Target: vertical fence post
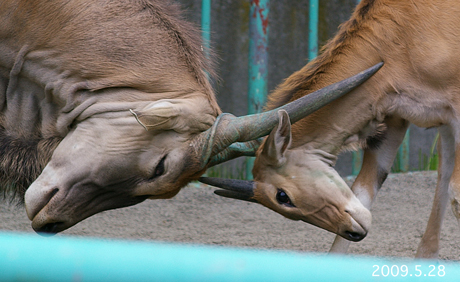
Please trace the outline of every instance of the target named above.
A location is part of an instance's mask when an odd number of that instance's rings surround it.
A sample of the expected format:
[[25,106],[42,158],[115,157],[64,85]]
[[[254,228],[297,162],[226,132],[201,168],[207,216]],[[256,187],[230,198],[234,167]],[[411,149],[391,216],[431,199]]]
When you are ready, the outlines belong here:
[[409,171],[409,150],[410,152],[409,145],[410,147],[409,141],[410,129],[408,129],[401,145],[398,152],[399,154],[399,169],[401,172],[405,172]]
[[357,150],[359,151],[353,151],[352,154],[352,175],[358,175],[358,174],[360,171],[362,163],[363,155],[363,153],[361,149]]
[[[248,98],[248,114],[252,114],[261,112],[266,100],[267,92],[268,58],[268,28],[269,0],[251,0],[249,27],[249,75]],[[254,159],[252,158],[247,158],[246,173],[246,179],[253,179],[252,170]]]
[[207,57],[209,57],[210,39],[211,18],[211,0],[202,0],[201,22],[202,36],[204,46],[204,50]]
[[319,5],[319,1],[317,0],[310,0],[309,5],[309,43],[308,58],[310,62],[312,60],[317,56],[318,52],[318,23]]
[[[209,59],[210,41],[211,18],[211,0],[202,0],[201,13],[201,23],[202,39],[205,55]],[[204,174],[207,175],[207,173]],[[209,74],[208,77],[209,79]]]

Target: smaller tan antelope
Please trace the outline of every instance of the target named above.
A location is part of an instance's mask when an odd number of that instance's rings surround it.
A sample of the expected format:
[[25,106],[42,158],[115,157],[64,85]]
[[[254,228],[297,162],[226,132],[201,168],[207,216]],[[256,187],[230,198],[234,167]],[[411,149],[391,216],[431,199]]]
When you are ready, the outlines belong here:
[[[226,196],[255,201],[289,218],[309,222],[339,235],[332,246],[331,252],[346,252],[349,244],[344,238],[354,241],[364,238],[370,225],[370,219],[364,211],[348,209],[349,203],[354,200],[347,185],[332,167],[341,151],[360,147],[364,149],[363,167],[351,189],[364,206],[369,209],[379,189],[386,178],[410,121],[420,127],[438,127],[440,132],[439,153],[441,157],[438,180],[433,206],[426,230],[416,253],[417,257],[435,258],[438,254],[441,223],[449,200],[455,216],[460,219],[460,56],[460,2],[453,0],[362,0],[351,19],[342,25],[337,35],[324,47],[321,55],[302,69],[292,75],[270,95],[267,109],[271,109],[304,96],[317,89],[341,79],[358,70],[382,61],[384,65],[378,73],[365,83],[351,92],[291,126],[288,119],[284,117],[258,150],[253,171],[255,182],[238,183],[238,188],[228,192],[217,192]],[[350,233],[350,215],[355,221],[351,223],[354,231]]]

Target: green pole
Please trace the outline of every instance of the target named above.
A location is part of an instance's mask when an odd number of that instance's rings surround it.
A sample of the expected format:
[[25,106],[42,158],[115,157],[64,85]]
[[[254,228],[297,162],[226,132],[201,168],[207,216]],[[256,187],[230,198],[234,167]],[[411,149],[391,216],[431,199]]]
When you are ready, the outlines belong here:
[[409,160],[410,136],[410,129],[408,129],[401,145],[398,152],[399,156],[400,170],[401,172],[405,172],[409,171]]
[[318,54],[318,28],[319,6],[319,1],[317,0],[310,0],[309,11],[309,46],[308,57],[309,61],[313,60]]
[[[204,50],[206,57],[209,58],[210,42],[211,20],[211,0],[202,0],[201,13],[201,24],[202,38]],[[208,77],[209,79],[209,74],[207,73],[206,73]],[[204,174],[207,175],[207,173]]]
[[[267,91],[268,61],[268,34],[269,26],[268,22],[269,10],[269,0],[251,0],[249,28],[249,74],[248,97],[248,114],[253,114],[261,112],[266,101]],[[252,170],[254,158],[246,158],[246,179],[253,179]]]
[[201,24],[202,30],[202,35],[203,43],[205,48],[206,56],[209,57],[210,39],[211,19],[211,0],[202,0]]
[[358,149],[360,150],[352,152],[352,175],[358,175],[362,166],[363,154],[362,150]]

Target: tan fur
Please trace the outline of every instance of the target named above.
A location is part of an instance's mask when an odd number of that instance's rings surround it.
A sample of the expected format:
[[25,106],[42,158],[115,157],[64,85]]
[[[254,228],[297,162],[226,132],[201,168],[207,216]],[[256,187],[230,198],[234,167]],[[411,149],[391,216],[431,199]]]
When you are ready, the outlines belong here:
[[[408,1],[390,0],[363,0],[348,21],[341,26],[339,32],[322,50],[321,55],[285,80],[269,97],[267,109],[272,109],[359,72],[381,61],[385,64],[379,72],[357,89],[292,125],[292,145],[286,153],[288,159],[285,166],[275,169],[264,161],[263,147],[259,149],[253,173],[258,185],[256,191],[261,203],[288,217],[295,211],[277,208],[276,201],[263,200],[261,195],[268,195],[271,186],[285,187],[286,191],[300,206],[312,203],[311,193],[318,194],[322,190],[322,195],[314,198],[327,200],[340,211],[344,209],[344,199],[353,197],[343,192],[345,184],[333,169],[318,161],[323,154],[337,155],[344,149],[359,143],[379,143],[365,148],[364,161],[365,165],[352,188],[365,207],[369,209],[374,198],[390,169],[398,147],[404,136],[409,121],[421,127],[431,127],[442,126],[445,154],[459,155],[453,143],[460,144],[460,99],[460,56],[458,52],[460,48],[460,2],[452,0],[445,1],[421,0]],[[437,254],[440,224],[447,201],[447,192],[450,186],[454,214],[459,218],[460,189],[457,163],[450,159],[444,161],[440,172],[443,176],[437,188],[437,194],[428,226],[417,256],[434,258]],[[342,226],[342,222],[324,212],[322,221],[314,221],[307,216],[303,219],[343,236],[332,226]],[[347,246],[340,237],[334,244],[332,251],[346,251]],[[275,195],[270,191],[269,199]]]
[[[386,1],[374,0],[362,2],[349,21],[342,25],[337,35],[324,47],[319,57],[291,76],[270,95],[267,109],[271,109],[300,97],[360,71],[380,61],[385,61],[385,66],[358,91],[327,106],[301,121],[293,125],[293,131],[295,146],[305,143],[310,136],[327,134],[322,129],[334,126],[349,127],[350,121],[354,126],[347,135],[358,133],[371,118],[381,122],[386,115],[399,112],[418,125],[426,127],[436,126],[451,118],[450,112],[452,96],[443,94],[449,89],[456,92],[458,68],[454,66],[457,59],[452,51],[460,44],[458,29],[448,28],[460,25],[460,21],[455,16],[460,8],[455,1]],[[336,113],[340,113],[342,117],[339,125],[336,121],[330,122],[330,117],[334,117]],[[424,110],[429,105],[434,108],[439,106],[440,112]],[[412,101],[420,102],[411,107],[401,104]],[[403,106],[406,113],[399,109],[399,105]],[[355,115],[346,115],[351,112]]]

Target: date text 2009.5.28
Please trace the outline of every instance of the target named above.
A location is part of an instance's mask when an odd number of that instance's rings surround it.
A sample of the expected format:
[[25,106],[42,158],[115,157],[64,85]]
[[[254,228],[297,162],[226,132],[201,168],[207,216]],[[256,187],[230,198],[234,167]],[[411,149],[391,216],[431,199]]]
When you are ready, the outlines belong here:
[[422,277],[441,277],[445,276],[446,272],[445,266],[440,264],[441,265],[430,265],[426,266],[418,265],[410,265],[412,266],[404,265],[373,265],[373,269],[372,276],[391,277],[398,277],[396,276],[403,277],[409,276]]

